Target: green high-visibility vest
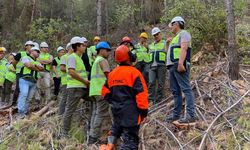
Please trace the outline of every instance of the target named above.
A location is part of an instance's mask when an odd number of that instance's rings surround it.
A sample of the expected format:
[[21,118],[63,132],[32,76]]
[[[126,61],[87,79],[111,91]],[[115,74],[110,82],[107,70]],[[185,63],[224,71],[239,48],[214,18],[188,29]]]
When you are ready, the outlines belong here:
[[103,59],[104,61],[104,58],[100,56],[97,56],[94,62],[91,70],[91,74],[90,87],[89,96],[101,95],[101,91],[102,87],[105,83],[106,79],[106,77],[103,71],[100,66],[100,63]]
[[[45,61],[51,60],[50,59],[51,55],[49,53],[45,53],[41,52],[39,56],[38,60]],[[50,72],[51,68],[51,64],[44,64],[44,67],[45,71]]]
[[93,55],[97,54],[96,53],[96,46],[94,45],[92,46],[87,49],[87,54],[89,59],[89,63],[92,67],[94,60]]
[[[181,51],[180,35],[182,32],[186,32],[187,31],[183,30],[177,34],[172,40],[170,44],[170,59],[172,63],[177,62],[179,60]],[[186,61],[189,62],[190,62],[191,56],[191,47],[192,46],[188,47],[186,58]]]
[[[16,74],[19,74],[23,65],[22,61],[19,61],[16,65]],[[25,56],[27,56],[27,52],[25,51],[20,51],[21,56],[20,60]]]
[[143,62],[142,61],[149,63],[147,62],[150,62],[150,56],[147,50],[147,48],[146,48],[142,45],[139,43],[134,47],[136,47],[133,51],[133,53],[135,53],[137,57],[137,61],[139,62]]
[[[75,70],[83,79],[88,80],[86,68],[85,70],[85,66],[82,60],[76,53],[72,53],[72,54],[68,56],[68,60],[71,56],[72,57],[74,58],[76,62],[76,66]],[[87,88],[87,86],[83,83],[73,78],[68,74],[67,75],[67,88]]]
[[[61,84],[63,85],[67,85],[67,74],[68,70],[67,66],[67,62],[69,54],[66,54],[62,56],[61,59],[61,60],[65,59],[66,63],[66,74],[65,72],[61,72]],[[59,67],[61,63],[62,62],[60,62]]]
[[[57,64],[56,69],[56,71],[59,76],[60,77],[61,77],[60,64],[60,59],[61,58],[57,57],[55,58],[54,58]],[[56,77],[56,75],[57,74],[53,73],[53,77]]]
[[0,86],[3,86],[5,78],[5,75],[7,70],[6,66],[7,62],[5,58],[4,58],[0,60]]
[[6,79],[12,82],[12,83],[16,81],[16,72],[14,67],[13,64],[10,64],[7,68],[7,72],[5,76],[5,80]]
[[166,42],[163,40],[159,41],[161,42],[155,43],[155,42],[149,45],[150,55],[150,63],[156,62],[158,64],[163,64],[163,66],[166,62],[166,50],[165,52],[166,46]]
[[[23,65],[20,72],[20,77],[23,78],[29,77],[33,79],[35,82],[38,78],[38,72],[34,70],[32,70],[27,67],[23,64]],[[31,57],[29,56],[25,56],[21,59],[25,59],[25,58],[29,59],[30,63],[34,65],[42,65]]]

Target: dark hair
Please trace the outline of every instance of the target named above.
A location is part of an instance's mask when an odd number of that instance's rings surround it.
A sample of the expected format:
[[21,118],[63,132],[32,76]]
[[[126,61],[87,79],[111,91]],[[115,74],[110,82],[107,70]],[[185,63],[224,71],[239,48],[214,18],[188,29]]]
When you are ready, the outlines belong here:
[[77,44],[73,44],[71,45],[73,50],[74,50],[75,53],[77,51],[77,47],[80,47],[81,45],[81,43],[75,43]]
[[184,22],[180,21],[178,23],[180,28],[183,29],[184,29],[185,25],[184,27]]

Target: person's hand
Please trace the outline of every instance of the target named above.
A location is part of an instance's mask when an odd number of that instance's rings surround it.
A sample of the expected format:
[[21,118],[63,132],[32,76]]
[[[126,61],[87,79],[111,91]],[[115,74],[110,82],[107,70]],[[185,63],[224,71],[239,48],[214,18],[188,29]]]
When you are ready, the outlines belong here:
[[84,83],[88,88],[90,84],[90,81],[86,80],[85,81]]
[[166,43],[170,43],[172,41],[172,37],[167,37],[166,41],[168,42]]
[[183,64],[178,64],[177,72],[178,71],[180,73],[182,73],[186,71],[186,70]]

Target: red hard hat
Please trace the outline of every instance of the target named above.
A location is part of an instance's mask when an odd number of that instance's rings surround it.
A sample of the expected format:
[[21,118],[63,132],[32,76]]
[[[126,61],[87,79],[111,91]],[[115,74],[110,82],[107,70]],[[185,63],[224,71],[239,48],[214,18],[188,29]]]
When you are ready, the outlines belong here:
[[126,36],[122,38],[122,43],[126,42],[131,43],[133,41],[127,36]]
[[129,56],[128,51],[129,53],[129,48],[128,47],[124,45],[120,45],[115,51],[115,61],[118,63],[125,62],[123,61],[128,61],[130,59]]

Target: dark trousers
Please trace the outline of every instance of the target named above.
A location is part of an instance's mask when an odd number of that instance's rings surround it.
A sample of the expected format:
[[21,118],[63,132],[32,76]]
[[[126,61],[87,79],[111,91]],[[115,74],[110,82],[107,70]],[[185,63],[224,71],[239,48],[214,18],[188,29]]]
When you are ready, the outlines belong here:
[[111,136],[114,136],[117,140],[122,135],[123,143],[120,148],[120,150],[138,150],[139,140],[139,135],[138,137],[140,126],[138,125],[139,126],[129,127],[123,127],[118,124],[115,122],[114,122],[111,129]]
[[6,79],[5,78],[3,92],[2,97],[2,101],[5,102],[10,102],[10,97],[12,89],[12,84],[14,84],[10,81]]
[[190,65],[186,65],[186,69],[187,71],[183,73],[179,73],[177,70],[178,64],[176,64],[169,68],[170,76],[170,86],[174,99],[174,105],[173,116],[178,117],[181,115],[182,107],[182,91],[185,95],[186,103],[187,115],[189,115],[189,117],[195,117],[195,104],[194,100],[195,100],[189,80],[190,70]]
[[137,62],[135,66],[142,74],[147,84],[148,84],[149,80],[149,71],[150,65],[147,63],[143,61],[139,62]]
[[56,95],[58,95],[60,90],[61,78],[59,78],[53,77],[54,83],[54,95],[58,96]]
[[13,96],[12,105],[16,105],[17,104],[17,100],[20,92],[19,85],[19,80],[20,76],[18,73],[16,76],[16,87],[14,91]]

